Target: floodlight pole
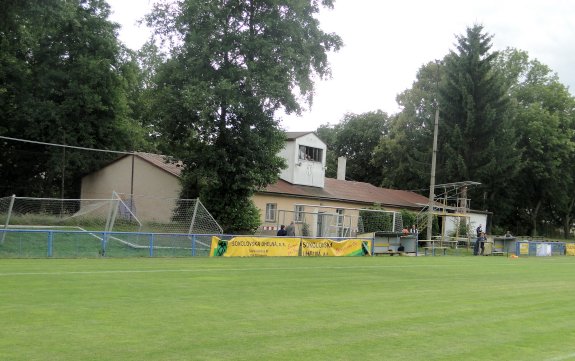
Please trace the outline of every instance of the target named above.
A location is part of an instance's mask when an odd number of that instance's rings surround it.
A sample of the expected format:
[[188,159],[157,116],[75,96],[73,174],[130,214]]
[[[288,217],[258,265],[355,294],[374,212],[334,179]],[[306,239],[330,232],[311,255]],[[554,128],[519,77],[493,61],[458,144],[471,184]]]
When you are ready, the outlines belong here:
[[427,238],[425,239],[432,240],[433,207],[435,195],[434,193],[435,185],[436,159],[437,151],[438,131],[439,111],[439,107],[437,104],[436,108],[434,126],[433,148],[432,157],[432,161],[430,182],[429,199],[428,211],[427,228]]

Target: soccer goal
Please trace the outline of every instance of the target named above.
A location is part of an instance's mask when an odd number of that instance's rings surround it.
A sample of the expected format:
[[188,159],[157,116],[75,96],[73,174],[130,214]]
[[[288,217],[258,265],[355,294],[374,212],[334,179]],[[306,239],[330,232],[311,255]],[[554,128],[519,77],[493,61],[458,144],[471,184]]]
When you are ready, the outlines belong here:
[[113,192],[112,197],[107,199],[67,199],[45,198],[19,197],[15,196],[0,198],[0,223],[5,228],[30,227],[64,227],[111,232],[142,232],[196,234],[222,234],[222,229],[199,199],[179,199],[139,196],[129,196],[124,194]]

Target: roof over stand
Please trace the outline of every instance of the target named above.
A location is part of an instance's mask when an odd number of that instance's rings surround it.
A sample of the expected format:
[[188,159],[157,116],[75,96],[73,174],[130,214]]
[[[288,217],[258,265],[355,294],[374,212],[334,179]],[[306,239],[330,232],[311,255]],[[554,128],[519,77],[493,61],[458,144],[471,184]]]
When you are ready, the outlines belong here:
[[470,181],[462,181],[458,182],[448,183],[435,185],[435,188],[458,188],[468,186],[477,185],[481,185],[481,183],[480,182]]

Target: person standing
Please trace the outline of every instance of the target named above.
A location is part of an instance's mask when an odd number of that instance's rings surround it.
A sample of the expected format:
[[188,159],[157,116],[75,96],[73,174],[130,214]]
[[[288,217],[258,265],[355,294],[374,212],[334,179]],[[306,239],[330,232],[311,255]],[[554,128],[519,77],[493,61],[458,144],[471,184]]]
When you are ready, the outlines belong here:
[[473,253],[475,256],[480,255],[484,255],[484,253],[485,243],[487,239],[485,234],[484,232],[480,232],[479,236],[478,236],[474,245]]
[[293,221],[287,226],[286,231],[286,235],[289,237],[294,237],[295,235],[295,225]]
[[285,228],[285,225],[281,225],[280,228],[280,230],[278,230],[277,235],[278,236],[286,236],[287,234],[287,232]]

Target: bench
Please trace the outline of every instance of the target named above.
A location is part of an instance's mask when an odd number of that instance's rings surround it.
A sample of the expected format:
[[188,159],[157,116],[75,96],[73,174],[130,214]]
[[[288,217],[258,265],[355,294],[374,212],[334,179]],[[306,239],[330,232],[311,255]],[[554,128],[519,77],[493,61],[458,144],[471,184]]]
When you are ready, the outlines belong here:
[[[397,254],[397,255],[401,256],[406,252],[400,251],[402,252],[398,251],[388,251],[387,254],[390,254],[388,255],[393,256]],[[387,253],[383,253],[381,254],[385,254]]]
[[424,255],[428,256],[427,255],[428,251],[430,251],[430,254],[435,255],[435,251],[438,250],[443,250],[443,254],[445,257],[448,246],[447,247],[427,246],[422,248],[424,249]]
[[397,255],[401,256],[402,255],[406,252],[402,251],[395,251],[389,250],[387,251],[379,251],[381,252],[374,251],[374,255],[388,255],[392,256]]

